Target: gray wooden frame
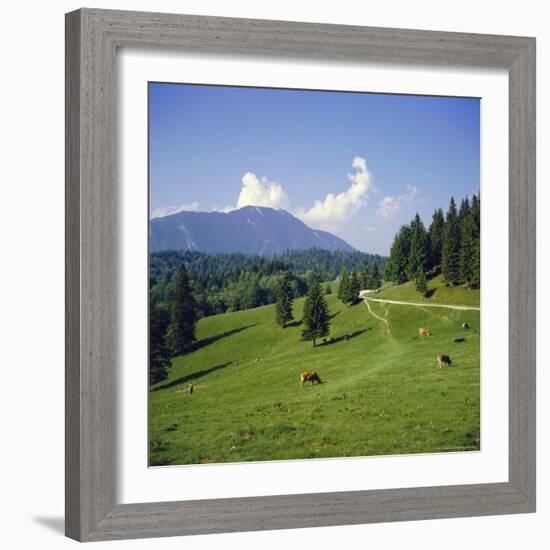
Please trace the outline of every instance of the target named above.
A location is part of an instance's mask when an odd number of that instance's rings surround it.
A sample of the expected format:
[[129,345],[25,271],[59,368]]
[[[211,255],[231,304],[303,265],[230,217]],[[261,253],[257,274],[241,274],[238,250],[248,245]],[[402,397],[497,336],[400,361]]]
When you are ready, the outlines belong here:
[[[66,15],[66,535],[84,541],[353,524],[389,521],[535,512],[535,38],[409,30],[87,9],[82,9]],[[509,293],[509,481],[503,483],[205,500],[132,504],[115,504],[114,434],[116,345],[115,270],[116,261],[115,70],[115,56],[118,47],[167,48],[203,52],[286,57],[454,65],[507,68],[509,72],[509,225],[510,236]]]

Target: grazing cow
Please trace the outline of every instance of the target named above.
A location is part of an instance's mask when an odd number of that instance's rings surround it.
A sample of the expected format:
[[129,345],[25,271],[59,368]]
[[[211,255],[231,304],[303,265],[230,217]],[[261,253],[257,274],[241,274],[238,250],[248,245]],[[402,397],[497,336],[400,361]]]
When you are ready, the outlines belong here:
[[303,373],[302,373],[300,377],[300,381],[302,385],[306,382],[310,381],[312,385],[315,383],[321,384],[322,382],[318,374],[314,371],[308,371]]
[[468,323],[464,322],[462,325],[462,328],[465,330],[469,329],[470,327]]
[[192,395],[194,390],[194,386],[191,382],[188,387],[188,391],[189,395]]
[[443,354],[438,354],[437,357],[438,367],[441,369],[444,363],[447,367],[452,365],[452,361],[450,357],[450,356]]
[[419,330],[419,335],[422,336],[431,336],[431,331],[427,328],[429,327],[420,327]]

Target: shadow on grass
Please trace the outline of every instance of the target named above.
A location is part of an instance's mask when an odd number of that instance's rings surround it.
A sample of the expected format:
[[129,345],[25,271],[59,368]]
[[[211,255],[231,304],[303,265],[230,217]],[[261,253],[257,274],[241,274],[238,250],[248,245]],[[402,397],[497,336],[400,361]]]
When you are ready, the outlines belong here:
[[171,388],[202,377],[231,365],[234,361],[229,361],[214,366],[207,369],[203,369],[189,374],[184,376],[165,384],[156,387],[150,390],[153,392]]
[[[302,319],[298,320],[296,320],[292,322],[286,324],[286,328],[293,327],[297,327],[302,325]],[[331,315],[329,315],[329,319],[334,319],[340,312],[341,311],[337,311],[337,312]]]
[[206,338],[200,340],[194,343],[189,352],[193,352],[212,344],[219,340],[233,335],[253,327],[257,325],[255,324],[248,325],[232,329],[216,335]]
[[328,339],[322,342],[319,346],[323,346],[335,344],[344,341],[352,340],[351,339],[361,335],[366,332],[373,329],[370,327],[363,329],[339,336],[339,337]]
[[438,288],[432,288],[434,289],[430,289],[424,293],[424,297],[427,298],[431,298],[435,293],[437,289]]

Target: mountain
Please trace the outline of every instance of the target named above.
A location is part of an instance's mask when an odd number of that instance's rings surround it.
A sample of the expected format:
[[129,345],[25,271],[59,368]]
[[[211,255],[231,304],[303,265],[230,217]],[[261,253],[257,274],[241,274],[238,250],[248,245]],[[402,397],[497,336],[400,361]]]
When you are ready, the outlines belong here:
[[316,248],[329,250],[354,251],[355,249],[343,240],[328,232],[311,229],[301,221],[286,211],[263,207],[247,206],[227,213],[217,212],[194,212],[184,211],[171,215],[150,220],[150,252],[157,252],[167,250],[194,250],[209,253],[220,253],[237,252],[270,256],[289,250]]

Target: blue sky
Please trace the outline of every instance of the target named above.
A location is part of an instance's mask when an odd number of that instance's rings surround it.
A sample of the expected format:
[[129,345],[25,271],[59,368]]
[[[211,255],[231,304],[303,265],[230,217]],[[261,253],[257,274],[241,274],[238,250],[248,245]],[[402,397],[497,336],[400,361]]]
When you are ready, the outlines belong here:
[[478,99],[339,92],[333,92],[149,83],[150,213],[153,218],[184,209],[201,211],[226,210],[250,204],[286,209],[312,227],[331,231],[360,250],[387,255],[395,232],[418,212],[428,226],[434,208],[447,208],[450,197],[460,198],[480,191],[480,105]]

